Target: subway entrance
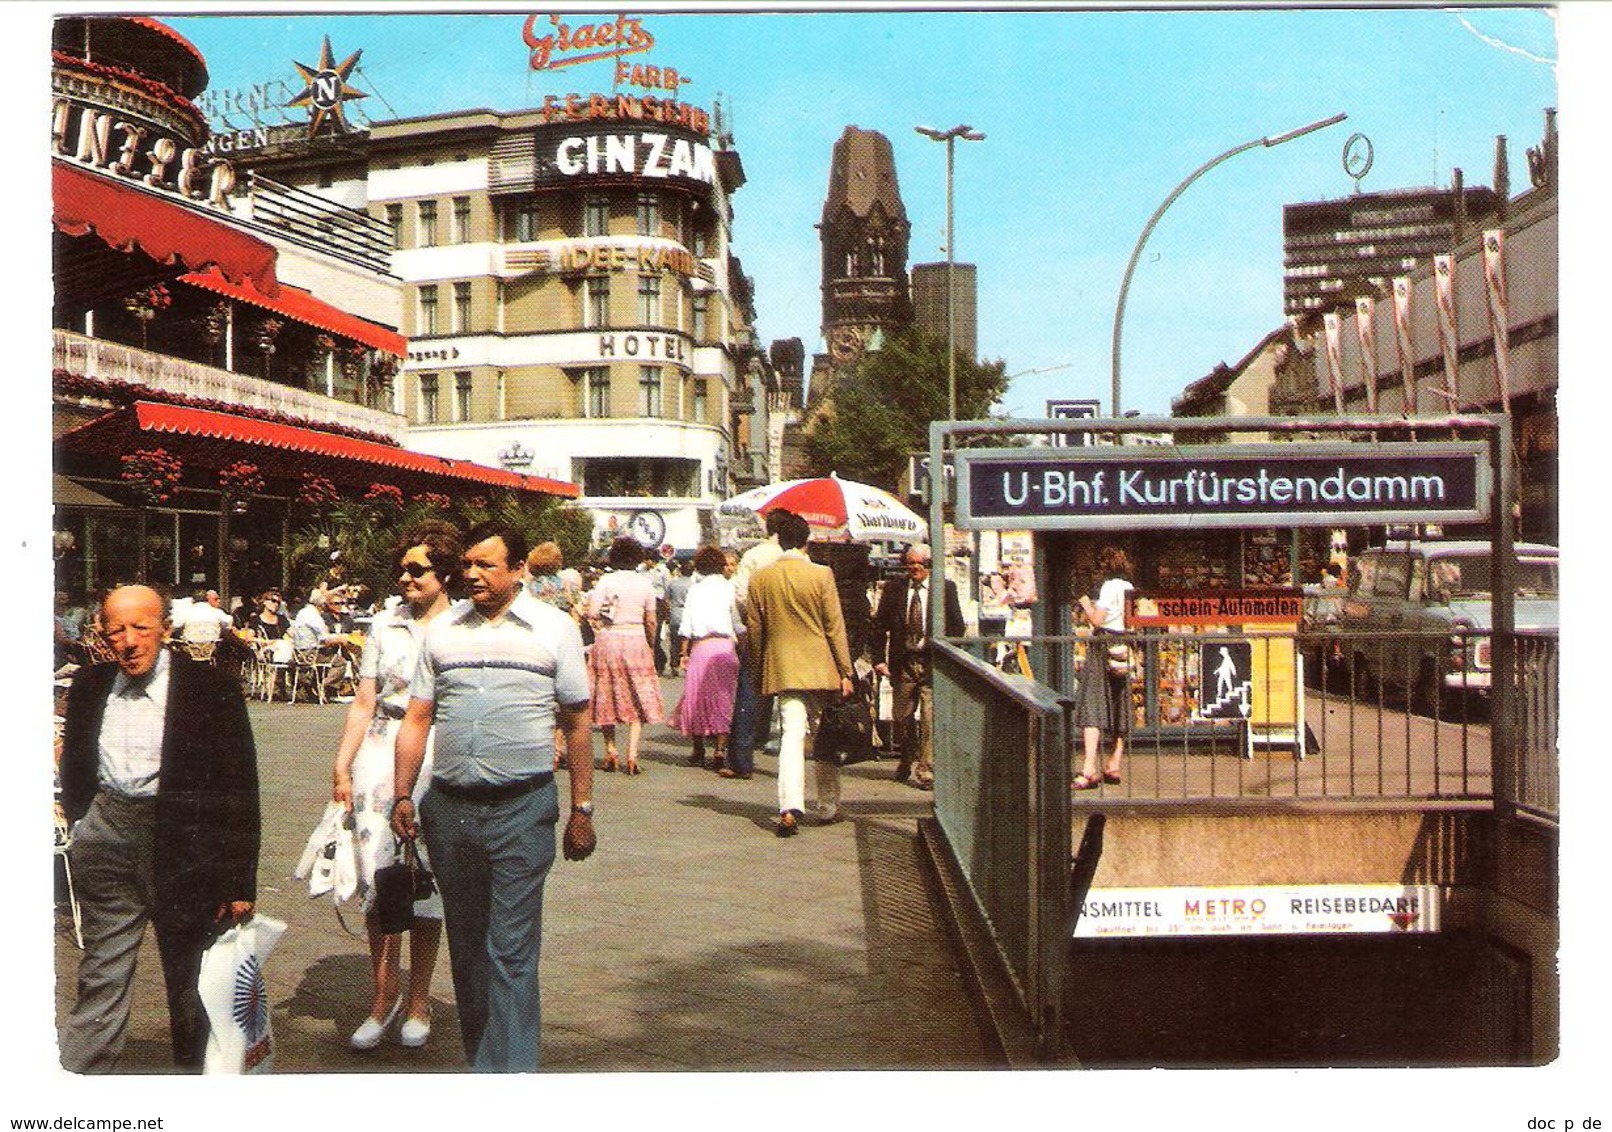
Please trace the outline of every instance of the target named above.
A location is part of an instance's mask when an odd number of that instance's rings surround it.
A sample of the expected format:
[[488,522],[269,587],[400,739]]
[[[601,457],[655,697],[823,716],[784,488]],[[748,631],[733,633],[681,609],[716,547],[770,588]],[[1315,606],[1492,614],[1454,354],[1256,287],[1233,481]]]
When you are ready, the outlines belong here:
[[1450,935],[1077,941],[1072,947],[1065,1017],[1069,1043],[1086,1069],[1146,1068],[1468,1066],[1527,1064],[1532,1060],[1525,1023],[1531,987],[1525,959],[1470,932]]

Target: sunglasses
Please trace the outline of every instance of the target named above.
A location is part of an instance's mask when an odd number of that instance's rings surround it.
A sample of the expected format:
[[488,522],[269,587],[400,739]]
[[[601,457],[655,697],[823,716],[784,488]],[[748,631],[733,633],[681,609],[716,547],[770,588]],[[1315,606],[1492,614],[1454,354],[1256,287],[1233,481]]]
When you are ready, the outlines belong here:
[[402,571],[411,577],[418,579],[429,573],[433,572],[434,568],[432,565],[406,562],[401,564]]

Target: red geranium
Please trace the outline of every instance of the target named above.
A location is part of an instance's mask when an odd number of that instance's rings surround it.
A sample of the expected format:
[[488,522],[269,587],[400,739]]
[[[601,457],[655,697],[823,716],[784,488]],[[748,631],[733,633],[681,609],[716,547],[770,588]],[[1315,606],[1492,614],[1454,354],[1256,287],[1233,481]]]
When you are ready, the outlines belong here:
[[316,474],[304,473],[295,500],[302,505],[317,508],[331,506],[338,502],[340,498],[339,493],[334,483],[327,478]]
[[218,479],[221,490],[228,496],[238,499],[249,497],[263,490],[265,483],[257,465],[246,461],[237,461],[219,470]]
[[183,468],[182,462],[163,448],[137,450],[121,457],[121,478],[139,494],[147,505],[165,503],[171,498],[179,483]]
[[402,507],[404,500],[403,495],[400,489],[394,485],[382,483],[372,483],[363,497],[365,501],[384,504],[397,507]]

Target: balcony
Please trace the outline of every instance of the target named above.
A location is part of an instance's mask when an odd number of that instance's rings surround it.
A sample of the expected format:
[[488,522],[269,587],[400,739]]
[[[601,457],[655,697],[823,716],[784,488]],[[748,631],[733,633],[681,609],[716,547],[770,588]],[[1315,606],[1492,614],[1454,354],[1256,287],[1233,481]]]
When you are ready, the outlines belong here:
[[53,331],[53,367],[92,378],[139,384],[166,392],[221,402],[230,405],[266,410],[307,422],[310,426],[337,425],[402,441],[406,422],[402,416],[344,401],[313,392],[121,344],[58,329]]

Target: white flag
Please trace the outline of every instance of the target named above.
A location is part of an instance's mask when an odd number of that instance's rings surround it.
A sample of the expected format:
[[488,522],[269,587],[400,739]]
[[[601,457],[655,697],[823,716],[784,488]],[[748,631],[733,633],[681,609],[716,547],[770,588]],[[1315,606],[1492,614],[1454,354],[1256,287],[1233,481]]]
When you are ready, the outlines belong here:
[[1344,404],[1341,359],[1341,318],[1337,312],[1330,311],[1323,314],[1325,345],[1325,354],[1329,384],[1334,397],[1336,411],[1342,415]]
[[1444,362],[1446,386],[1443,392],[1450,412],[1456,412],[1459,406],[1459,340],[1455,296],[1455,260],[1452,255],[1443,254],[1433,256],[1438,339]]
[[1361,376],[1365,387],[1368,412],[1377,412],[1377,386],[1378,372],[1374,323],[1374,298],[1367,296],[1360,296],[1355,299],[1357,336],[1361,357]]
[[1398,277],[1393,280],[1393,310],[1395,329],[1396,346],[1402,378],[1405,416],[1414,416],[1418,410],[1417,385],[1415,375],[1415,355],[1412,347],[1411,332],[1411,285],[1408,277]]
[[1497,382],[1504,413],[1510,414],[1509,313],[1504,268],[1504,230],[1494,229],[1483,232],[1483,257],[1490,325],[1493,338]]

